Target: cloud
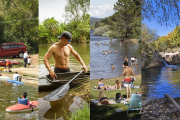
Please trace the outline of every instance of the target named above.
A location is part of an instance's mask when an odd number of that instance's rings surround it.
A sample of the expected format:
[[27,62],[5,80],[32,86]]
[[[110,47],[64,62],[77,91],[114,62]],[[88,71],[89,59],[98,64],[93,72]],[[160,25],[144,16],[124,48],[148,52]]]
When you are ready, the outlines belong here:
[[105,5],[98,6],[96,7],[92,5],[90,7],[90,15],[94,17],[107,17],[113,14],[114,12],[113,7],[115,6],[112,4],[103,4]]

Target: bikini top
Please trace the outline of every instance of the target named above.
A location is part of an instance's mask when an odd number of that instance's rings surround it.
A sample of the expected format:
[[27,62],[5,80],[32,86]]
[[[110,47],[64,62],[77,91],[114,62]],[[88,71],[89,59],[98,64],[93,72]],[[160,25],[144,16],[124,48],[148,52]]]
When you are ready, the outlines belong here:
[[104,84],[102,83],[100,84],[98,85],[100,86],[104,86]]

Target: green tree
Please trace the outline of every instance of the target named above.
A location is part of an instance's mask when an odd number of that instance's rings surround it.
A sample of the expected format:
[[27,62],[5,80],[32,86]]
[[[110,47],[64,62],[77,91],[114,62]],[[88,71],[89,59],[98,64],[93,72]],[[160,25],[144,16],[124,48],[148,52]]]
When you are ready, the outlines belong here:
[[141,25],[141,19],[140,21],[141,14],[140,10],[141,11],[140,7],[141,5],[140,1],[134,0],[135,1],[129,0],[117,0],[119,1],[114,4],[114,10],[117,12],[114,15],[115,21],[111,27],[112,31],[115,32],[120,33],[123,35],[118,37],[123,37],[124,39],[125,40],[133,34],[137,33],[138,36],[140,33],[140,29],[139,29]]
[[90,0],[67,0],[67,3],[65,7],[65,12],[64,17],[65,17],[67,21],[71,21],[75,23],[75,24],[79,22],[84,20],[86,16],[89,12],[90,2]]
[[[2,16],[4,19],[4,23],[3,38],[3,42],[24,42],[27,47],[29,52],[38,52],[38,1],[36,0],[26,1],[28,0],[18,0],[14,1],[10,0],[2,0],[1,3],[2,3],[1,10],[3,10]],[[12,21],[10,22],[5,22],[7,21]],[[36,19],[31,19],[34,18]]]

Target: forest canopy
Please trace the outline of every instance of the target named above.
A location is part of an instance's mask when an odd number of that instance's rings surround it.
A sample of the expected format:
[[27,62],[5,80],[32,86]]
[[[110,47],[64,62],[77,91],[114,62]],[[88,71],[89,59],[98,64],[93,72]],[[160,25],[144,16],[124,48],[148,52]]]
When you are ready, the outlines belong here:
[[36,0],[26,1],[28,0],[13,0],[15,1],[9,0],[0,0],[0,43],[7,43],[20,42],[24,43],[27,47],[28,51],[31,53],[38,53],[38,1]]

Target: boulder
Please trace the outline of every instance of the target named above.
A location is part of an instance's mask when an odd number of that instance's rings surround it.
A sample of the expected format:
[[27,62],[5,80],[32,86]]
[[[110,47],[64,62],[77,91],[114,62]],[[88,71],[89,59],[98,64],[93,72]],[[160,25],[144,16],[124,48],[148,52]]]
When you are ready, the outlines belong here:
[[171,53],[167,53],[161,52],[159,53],[166,62],[167,64],[171,65],[175,65],[180,64],[180,52]]
[[163,58],[162,57],[159,53],[155,51],[152,56],[146,55],[147,54],[142,54],[142,69],[152,68],[153,67],[157,67],[164,66]]

